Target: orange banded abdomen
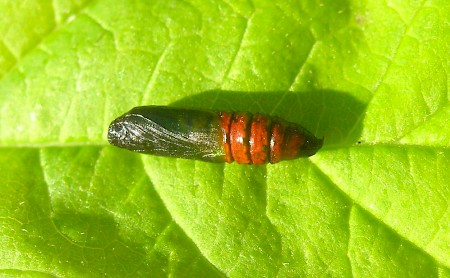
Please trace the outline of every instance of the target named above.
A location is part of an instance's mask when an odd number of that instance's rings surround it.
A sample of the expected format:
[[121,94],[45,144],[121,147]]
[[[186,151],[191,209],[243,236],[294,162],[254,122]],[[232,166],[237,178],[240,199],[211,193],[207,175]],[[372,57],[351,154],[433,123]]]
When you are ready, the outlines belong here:
[[235,161],[240,164],[257,164],[276,163],[282,160],[286,160],[293,159],[304,156],[312,156],[322,146],[323,140],[317,138],[308,131],[299,125],[285,121],[277,117],[271,117],[259,114],[241,113],[233,113],[221,112],[220,115],[225,153],[225,161],[229,163]]

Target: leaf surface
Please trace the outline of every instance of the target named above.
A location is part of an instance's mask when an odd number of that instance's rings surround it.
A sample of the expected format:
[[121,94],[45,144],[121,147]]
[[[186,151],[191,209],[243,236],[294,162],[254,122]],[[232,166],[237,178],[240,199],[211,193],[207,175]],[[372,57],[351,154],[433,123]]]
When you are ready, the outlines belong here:
[[[378,277],[450,277],[450,149],[449,71],[450,67],[450,7],[447,1],[279,1],[73,1],[0,1],[0,256],[0,275],[46,277],[152,276],[197,277],[291,277],[295,276]],[[229,111],[248,111],[276,115],[304,126],[326,141],[324,147],[313,157],[264,166],[210,163],[141,155],[109,146],[106,139],[108,125],[115,118],[138,105],[167,105]]]

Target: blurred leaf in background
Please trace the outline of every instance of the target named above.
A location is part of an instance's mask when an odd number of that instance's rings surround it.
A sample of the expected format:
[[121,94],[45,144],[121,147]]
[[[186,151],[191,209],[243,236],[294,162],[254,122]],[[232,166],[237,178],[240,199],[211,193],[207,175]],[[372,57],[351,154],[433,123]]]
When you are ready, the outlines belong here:
[[[450,41],[450,3],[444,0],[344,1],[323,0],[315,1],[197,1],[40,0],[14,1],[0,0],[0,274],[4,276],[51,277],[147,276],[200,277],[303,277],[307,276],[366,277],[450,277],[450,107],[449,103]],[[108,122],[137,105],[162,105],[259,112],[279,116],[302,125],[326,140],[323,149],[313,157],[264,166],[226,165],[140,155],[109,146],[106,137]]]

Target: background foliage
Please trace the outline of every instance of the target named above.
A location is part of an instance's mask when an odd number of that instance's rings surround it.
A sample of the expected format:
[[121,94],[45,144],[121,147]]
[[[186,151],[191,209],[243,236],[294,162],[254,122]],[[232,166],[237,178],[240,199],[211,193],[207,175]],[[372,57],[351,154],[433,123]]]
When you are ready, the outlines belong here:
[[[160,276],[300,277],[309,276],[450,277],[450,149],[449,60],[450,26],[450,5],[446,0],[340,1],[325,0],[307,1],[197,1],[41,0],[13,1],[0,0],[0,275],[37,277]],[[326,140],[323,149],[314,157],[264,166],[225,165],[139,155],[109,146],[105,138],[109,122],[135,106],[148,104],[262,112],[300,123]]]

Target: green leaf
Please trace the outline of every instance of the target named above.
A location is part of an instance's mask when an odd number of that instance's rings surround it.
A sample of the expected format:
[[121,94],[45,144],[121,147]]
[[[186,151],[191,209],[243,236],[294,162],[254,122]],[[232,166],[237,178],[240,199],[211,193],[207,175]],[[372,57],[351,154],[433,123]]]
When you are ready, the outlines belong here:
[[[309,277],[325,276],[348,277],[450,277],[450,107],[449,103],[450,35],[450,4],[442,0],[414,1],[268,1],[117,1],[36,1],[0,1],[0,243],[0,275],[5,276],[50,277],[148,276],[201,277]],[[113,119],[137,105],[161,105],[258,112],[279,116],[302,125],[326,141],[324,147],[313,157],[264,166],[208,163],[136,154],[110,146],[106,139],[108,125]]]

